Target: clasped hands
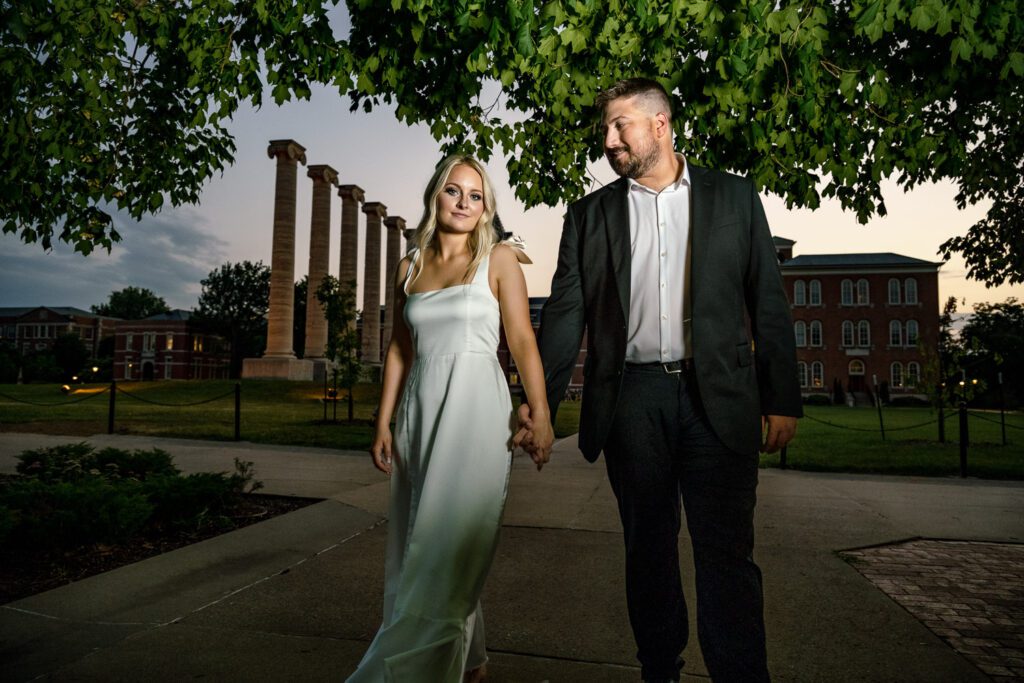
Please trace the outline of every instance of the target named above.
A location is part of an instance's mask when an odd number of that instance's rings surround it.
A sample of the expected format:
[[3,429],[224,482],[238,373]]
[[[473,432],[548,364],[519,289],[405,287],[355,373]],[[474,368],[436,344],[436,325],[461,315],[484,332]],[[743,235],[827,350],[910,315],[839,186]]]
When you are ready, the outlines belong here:
[[519,407],[517,415],[519,428],[512,440],[513,446],[520,447],[529,454],[539,471],[549,461],[554,439],[553,430],[549,416],[534,415],[529,404],[524,403]]

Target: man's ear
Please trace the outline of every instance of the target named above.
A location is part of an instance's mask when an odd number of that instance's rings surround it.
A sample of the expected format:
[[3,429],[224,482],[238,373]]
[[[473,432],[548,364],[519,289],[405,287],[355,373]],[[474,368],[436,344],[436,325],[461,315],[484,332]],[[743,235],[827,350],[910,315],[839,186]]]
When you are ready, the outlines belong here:
[[672,128],[670,119],[663,111],[655,115],[655,132],[657,137],[671,136],[672,132]]

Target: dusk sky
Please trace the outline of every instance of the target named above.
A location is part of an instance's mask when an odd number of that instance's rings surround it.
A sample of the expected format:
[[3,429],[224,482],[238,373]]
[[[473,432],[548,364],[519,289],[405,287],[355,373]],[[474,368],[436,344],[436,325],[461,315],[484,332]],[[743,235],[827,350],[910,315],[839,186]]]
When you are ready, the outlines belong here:
[[[421,195],[440,153],[426,126],[409,127],[395,120],[392,109],[349,113],[349,101],[330,88],[314,89],[312,100],[275,106],[268,94],[263,109],[241,108],[229,128],[238,145],[235,163],[206,186],[199,205],[169,208],[138,223],[126,217],[114,218],[123,239],[109,255],[98,251],[84,258],[60,241],[49,254],[37,244],[24,244],[15,235],[0,235],[0,306],[75,306],[83,309],[106,300],[110,292],[130,285],[152,289],[173,308],[192,309],[197,303],[201,279],[224,262],[245,260],[270,262],[275,163],[265,154],[269,139],[292,138],[307,148],[307,164],[329,164],[339,171],[341,183],[362,186],[367,200],[383,202],[391,216],[399,215],[414,227],[422,212]],[[763,196],[772,234],[796,240],[794,254],[891,252],[938,262],[937,246],[953,235],[961,235],[988,210],[984,203],[958,212],[954,201],[955,187],[951,184],[923,186],[906,195],[891,182],[884,189],[889,215],[862,226],[835,202],[826,202],[817,210],[787,210],[781,198]],[[564,207],[524,209],[509,187],[504,159],[492,158],[487,166],[496,187],[498,206],[504,225],[525,239],[534,264],[524,267],[531,296],[547,296],[554,267]],[[967,278],[963,260],[955,258],[940,269],[940,297],[954,296],[967,300],[961,311],[980,301],[999,302],[1010,296],[1024,297],[1024,286],[989,288]],[[298,189],[296,280],[307,272],[311,181],[300,168]],[[337,274],[341,200],[335,196],[332,215],[331,272]],[[592,173],[603,183],[615,178],[604,159],[592,164]]]

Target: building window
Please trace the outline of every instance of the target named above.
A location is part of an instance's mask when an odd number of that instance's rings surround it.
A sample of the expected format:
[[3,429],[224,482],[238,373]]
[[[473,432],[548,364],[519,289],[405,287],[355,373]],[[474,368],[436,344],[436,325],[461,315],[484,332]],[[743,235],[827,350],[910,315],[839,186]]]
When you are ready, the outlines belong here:
[[895,278],[891,278],[888,282],[888,303],[890,304],[897,305],[901,303],[900,281]]
[[910,387],[916,387],[920,381],[920,365],[916,362],[911,362],[907,363],[905,382],[905,386]]
[[809,284],[809,304],[812,306],[820,306],[822,302],[821,293],[821,284],[819,280],[812,280]]
[[850,321],[844,321],[842,324],[842,346],[848,348],[854,346],[854,324]]
[[902,388],[903,384],[903,368],[901,363],[897,362],[892,362],[890,370],[890,386],[894,388]]
[[820,361],[816,361],[811,364],[812,385],[816,388],[821,388],[823,385],[823,365]]
[[904,285],[904,291],[905,303],[916,305],[918,302],[918,292],[916,278],[906,278]]
[[822,346],[822,325],[820,321],[811,321],[809,328],[809,342],[811,347],[818,347]]
[[203,341],[202,337],[197,335],[193,339],[193,352],[203,352]]
[[862,320],[858,322],[857,329],[857,345],[860,347],[866,348],[870,347],[870,323],[866,320]]
[[919,332],[918,323],[914,320],[906,321],[906,346],[915,347],[918,342]]
[[808,368],[805,362],[800,361],[797,365],[799,383],[800,387],[804,388],[808,386]]
[[855,359],[855,360],[850,361],[848,368],[848,374],[852,376],[863,376],[865,373],[865,366],[863,361]]
[[889,329],[889,345],[895,347],[902,346],[902,327],[900,321],[895,320],[890,322]]
[[845,279],[841,283],[841,305],[853,305],[854,301],[853,293],[854,289],[852,280]]
[[143,334],[143,352],[154,352],[156,345],[156,332],[147,332]]
[[804,280],[796,280],[794,283],[794,305],[798,306],[802,306],[806,305],[806,286]]
[[860,279],[857,283],[857,305],[869,305],[869,285],[867,279]]
[[173,342],[174,338],[172,334],[168,333],[166,336],[166,342],[165,349],[169,351],[173,350],[174,346]]
[[133,333],[126,333],[125,338],[126,339],[125,344],[125,350],[129,351],[133,349]]
[[807,329],[805,321],[796,321],[794,324],[795,342],[797,347],[805,347],[807,344]]

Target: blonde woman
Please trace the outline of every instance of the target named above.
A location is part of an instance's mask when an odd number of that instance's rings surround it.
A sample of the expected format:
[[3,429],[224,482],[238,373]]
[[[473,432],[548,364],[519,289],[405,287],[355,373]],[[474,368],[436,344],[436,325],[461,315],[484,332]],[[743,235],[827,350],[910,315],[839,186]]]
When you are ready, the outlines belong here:
[[416,246],[400,264],[396,275],[394,327],[385,360],[382,392],[371,453],[376,468],[392,476],[383,623],[349,683],[389,681],[443,683],[483,680],[487,658],[479,598],[495,552],[507,490],[513,445],[528,434],[514,431],[515,421],[506,379],[496,358],[500,324],[504,325],[509,348],[521,375],[531,410],[530,451],[539,470],[548,459],[553,438],[547,407],[543,372],[529,315],[526,284],[514,249],[495,243],[493,189],[482,165],[470,156],[452,156],[440,164],[424,195],[424,214],[414,238]]

